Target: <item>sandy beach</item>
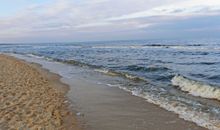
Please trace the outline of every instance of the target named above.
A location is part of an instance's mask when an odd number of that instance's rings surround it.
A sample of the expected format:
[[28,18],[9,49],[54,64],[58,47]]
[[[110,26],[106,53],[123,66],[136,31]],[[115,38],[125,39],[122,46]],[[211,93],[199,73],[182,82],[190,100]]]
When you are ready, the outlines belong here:
[[77,119],[75,118],[74,113],[69,110],[67,100],[65,97],[65,95],[68,89],[66,85],[59,82],[59,76],[40,69],[39,66],[29,64],[23,61],[14,58],[9,56],[0,55],[0,114],[0,130],[28,130],[26,129],[34,130],[74,130],[79,130],[80,128],[77,123]]

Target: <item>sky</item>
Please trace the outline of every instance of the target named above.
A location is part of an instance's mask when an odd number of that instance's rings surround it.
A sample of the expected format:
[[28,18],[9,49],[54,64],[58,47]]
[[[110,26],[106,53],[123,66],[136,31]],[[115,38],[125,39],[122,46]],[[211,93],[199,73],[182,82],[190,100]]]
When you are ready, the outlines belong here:
[[6,0],[0,0],[0,43],[5,42],[56,42],[87,41],[116,40],[145,39],[155,39],[200,38],[220,38],[220,0]]

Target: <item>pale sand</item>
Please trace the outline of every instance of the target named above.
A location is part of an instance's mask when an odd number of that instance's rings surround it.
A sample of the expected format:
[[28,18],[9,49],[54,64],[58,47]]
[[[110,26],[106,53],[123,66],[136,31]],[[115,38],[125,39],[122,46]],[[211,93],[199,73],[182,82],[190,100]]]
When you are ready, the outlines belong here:
[[68,87],[63,84],[59,82],[60,76],[44,71],[35,65],[31,65],[24,62],[25,61],[18,60],[10,56],[0,55],[0,130],[15,130],[19,129],[26,130],[26,129],[33,130],[67,130],[65,129],[74,130],[80,130],[77,120],[74,115],[68,108],[68,103],[66,103],[65,93],[66,93]]

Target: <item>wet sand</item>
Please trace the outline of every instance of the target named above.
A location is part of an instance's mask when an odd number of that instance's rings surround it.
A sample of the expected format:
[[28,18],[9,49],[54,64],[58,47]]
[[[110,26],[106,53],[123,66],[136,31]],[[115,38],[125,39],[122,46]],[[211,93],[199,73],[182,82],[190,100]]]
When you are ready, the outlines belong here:
[[64,81],[72,86],[72,90],[69,91],[68,96],[73,100],[75,105],[77,105],[79,112],[83,114],[82,119],[86,121],[85,128],[87,130],[207,130],[207,129],[200,127],[193,123],[184,120],[180,118],[175,114],[171,112],[165,110],[161,108],[156,105],[146,102],[144,99],[131,95],[131,93],[126,92],[117,88],[100,85],[98,85],[88,80],[77,78],[73,79],[64,79]]
[[58,73],[62,76],[61,81],[69,85],[70,89],[67,95],[69,99],[73,102],[73,108],[79,112],[78,116],[84,123],[85,121],[84,128],[86,130],[208,130],[198,126],[194,123],[186,121],[178,117],[178,115],[171,112],[165,110],[161,108],[156,105],[146,102],[145,99],[134,96],[129,93],[114,87],[110,87],[102,84],[97,84],[97,81],[102,81],[100,80],[106,79],[104,75],[96,76],[98,75],[91,75],[84,70],[79,68],[60,63],[47,61],[40,59],[18,56],[19,58],[27,60],[29,62],[35,62],[41,64],[44,68],[48,69],[54,73]]
[[60,82],[59,81],[60,77],[58,75],[50,73],[42,69],[38,66],[34,64],[29,64],[23,61],[14,58],[10,56],[0,55],[0,118],[0,130],[50,130],[79,130],[80,128],[77,120],[72,111],[70,111],[65,95],[68,90],[68,86]]

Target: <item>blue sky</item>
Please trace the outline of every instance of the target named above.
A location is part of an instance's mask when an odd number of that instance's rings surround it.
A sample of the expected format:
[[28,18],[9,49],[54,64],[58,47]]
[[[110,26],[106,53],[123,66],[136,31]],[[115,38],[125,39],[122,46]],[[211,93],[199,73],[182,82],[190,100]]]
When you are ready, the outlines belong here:
[[0,0],[1,5],[0,6],[0,15],[1,17],[6,16],[4,17],[12,15],[19,11],[20,11],[25,8],[32,5],[37,4],[43,4],[43,3],[45,4],[49,1],[45,0]]
[[216,38],[220,37],[220,0],[150,0],[73,0],[0,0],[0,42],[45,42],[68,41],[79,41],[102,40],[133,39],[157,39],[194,38],[209,38],[213,37]]

